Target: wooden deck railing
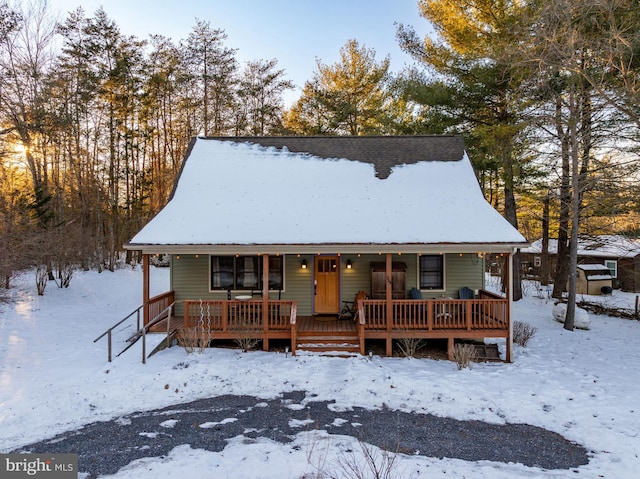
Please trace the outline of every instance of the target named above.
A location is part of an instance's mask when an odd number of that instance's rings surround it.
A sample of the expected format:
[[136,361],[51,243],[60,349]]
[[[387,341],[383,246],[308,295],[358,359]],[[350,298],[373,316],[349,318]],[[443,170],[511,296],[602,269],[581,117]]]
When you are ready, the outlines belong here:
[[270,333],[268,332],[290,331],[292,314],[295,319],[294,301],[278,300],[269,300],[267,305],[266,323],[263,319],[263,300],[184,300],[184,313],[185,327],[203,326],[208,330],[214,332],[252,331]]
[[148,321],[158,318],[160,314],[167,309],[169,305],[173,304],[175,302],[175,298],[174,291],[169,291],[153,297],[149,299],[147,303],[148,313]]
[[391,323],[387,323],[387,306],[385,300],[362,300],[360,320],[363,324],[365,330],[419,330],[426,331],[449,330],[470,331],[493,330],[508,330],[508,301],[503,298],[493,298],[491,299],[471,299],[467,300],[449,299],[403,300],[393,300]]

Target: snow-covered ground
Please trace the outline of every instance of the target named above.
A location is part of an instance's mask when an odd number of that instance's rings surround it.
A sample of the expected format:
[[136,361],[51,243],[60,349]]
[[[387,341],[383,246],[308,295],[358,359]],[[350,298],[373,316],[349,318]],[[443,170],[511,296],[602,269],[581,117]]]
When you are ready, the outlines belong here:
[[[0,303],[0,453],[95,421],[115,418],[142,409],[151,409],[221,394],[244,394],[273,399],[284,391],[307,390],[319,400],[336,400],[337,404],[376,408],[386,405],[396,409],[498,423],[526,423],[552,430],[590,450],[590,464],[571,470],[544,470],[520,465],[400,455],[396,477],[461,478],[636,478],[640,469],[640,322],[603,316],[592,316],[592,330],[568,332],[552,319],[553,301],[529,287],[525,299],[515,303],[515,319],[525,321],[539,329],[527,348],[515,347],[513,363],[474,364],[473,368],[459,371],[453,362],[396,358],[332,358],[309,355],[292,357],[283,353],[241,352],[229,349],[213,349],[191,355],[176,346],[140,363],[140,343],[108,364],[105,338],[94,344],[93,339],[140,304],[142,282],[140,270],[123,269],[114,273],[76,272],[68,289],[58,289],[52,282],[42,297],[36,295],[33,273],[20,276],[10,292],[10,302]],[[311,478],[318,468],[341,475],[336,460],[347,445],[357,451],[355,439],[305,431],[290,445],[264,440],[248,444],[240,437],[231,441],[222,453],[194,450],[187,444],[177,447],[166,457],[135,461],[113,476],[118,478],[213,477],[243,478]],[[152,294],[168,289],[168,269],[152,270]],[[605,301],[633,308],[636,295],[616,292]]]

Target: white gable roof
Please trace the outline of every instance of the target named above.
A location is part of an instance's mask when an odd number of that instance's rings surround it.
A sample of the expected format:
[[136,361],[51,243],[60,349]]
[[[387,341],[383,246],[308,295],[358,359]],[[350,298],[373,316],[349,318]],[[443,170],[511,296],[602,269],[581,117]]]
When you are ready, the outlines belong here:
[[428,161],[394,166],[386,179],[377,178],[373,164],[345,159],[324,159],[303,153],[293,153],[286,150],[208,138],[196,140],[188,156],[171,200],[126,246],[133,249],[151,245],[307,245],[340,244],[368,245],[484,244],[526,245],[526,239],[502,217],[483,197],[471,164],[466,154],[458,161]]

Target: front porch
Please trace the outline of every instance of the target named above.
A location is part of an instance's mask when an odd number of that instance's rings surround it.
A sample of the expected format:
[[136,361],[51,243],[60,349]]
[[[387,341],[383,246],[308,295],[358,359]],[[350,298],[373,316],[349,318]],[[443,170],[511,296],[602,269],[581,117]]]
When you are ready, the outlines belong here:
[[[155,318],[151,313],[152,332],[172,332],[184,328],[197,328],[208,336],[209,341],[232,340],[249,337],[261,340],[264,350],[269,350],[270,340],[287,340],[293,355],[299,349],[328,350],[340,343],[345,350],[353,350],[366,354],[366,340],[384,340],[386,356],[392,356],[393,341],[406,338],[435,339],[446,339],[448,358],[452,358],[455,339],[509,338],[509,320],[508,300],[482,289],[476,299],[421,299],[417,300],[397,299],[365,299],[358,302],[357,309],[358,313],[353,320],[345,320],[297,315],[297,302],[293,300],[252,299],[240,300],[183,300],[170,309],[167,303],[173,299],[173,292],[168,292],[150,299],[147,304],[150,312],[158,312]],[[506,361],[510,361],[511,355],[510,341],[507,341]]]

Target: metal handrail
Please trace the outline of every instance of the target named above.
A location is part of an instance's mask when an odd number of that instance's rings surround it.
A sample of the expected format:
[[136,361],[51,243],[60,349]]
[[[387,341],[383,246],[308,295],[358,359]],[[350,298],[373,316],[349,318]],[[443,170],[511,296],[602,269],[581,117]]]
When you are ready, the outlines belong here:
[[111,355],[112,347],[112,331],[123,323],[136,313],[137,315],[137,330],[141,329],[140,328],[140,310],[144,308],[145,304],[141,305],[124,318],[114,325],[112,326],[99,336],[93,341],[95,343],[106,335],[108,336],[108,362],[112,362],[112,353]]
[[171,315],[171,311],[178,302],[175,301],[166,307],[145,325],[137,330],[132,337],[129,345],[116,356],[117,358],[121,355],[137,342],[137,338],[142,337],[143,341],[142,346],[142,363],[146,365],[146,332],[153,326],[164,318],[165,311],[168,315],[167,328],[167,335],[169,335]]
[[130,344],[115,357],[118,357],[131,347],[141,335],[143,338],[143,363],[146,363],[146,331],[152,326],[159,322],[163,318],[164,314],[168,312],[167,335],[169,332],[171,317],[170,311],[177,303],[184,302],[182,301],[174,302],[165,308],[160,312],[150,321],[144,327],[140,328],[140,312],[148,303],[141,305],[134,310],[124,318],[112,326],[104,332],[93,341],[94,343],[101,339],[106,335],[108,338],[108,362],[112,362],[112,331],[136,314],[136,331],[129,340]]

